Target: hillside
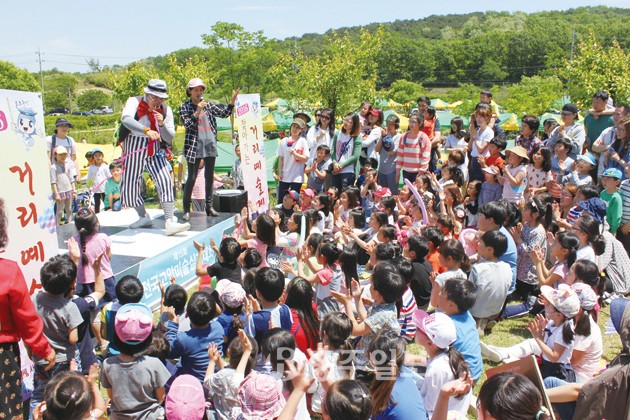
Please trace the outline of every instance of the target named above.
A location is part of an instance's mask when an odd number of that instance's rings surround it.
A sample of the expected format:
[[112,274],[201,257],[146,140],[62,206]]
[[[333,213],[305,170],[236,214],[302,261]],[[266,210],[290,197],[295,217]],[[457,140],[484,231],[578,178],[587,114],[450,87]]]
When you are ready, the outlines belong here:
[[[374,23],[363,26],[371,31],[382,25],[386,32],[384,45],[378,56],[378,71],[377,88],[388,88],[394,80],[403,79],[419,82],[426,86],[455,86],[459,83],[472,83],[478,85],[489,85],[517,82],[524,76],[553,74],[561,59],[570,57],[571,47],[590,33],[594,33],[599,42],[609,46],[616,39],[626,51],[630,45],[630,9],[598,6],[577,8],[564,11],[548,11],[535,13],[481,12],[465,14],[434,15],[421,19],[398,20],[390,23]],[[323,41],[332,35],[331,30],[323,34],[306,34],[302,36],[273,41],[273,47],[278,50],[290,50],[296,47],[308,55],[320,54],[329,43]],[[212,59],[212,50],[203,48],[191,48],[173,52],[179,60],[194,56]],[[164,65],[165,57],[150,57],[145,60],[159,68]],[[360,27],[335,28],[340,33],[346,32],[358,37]]]

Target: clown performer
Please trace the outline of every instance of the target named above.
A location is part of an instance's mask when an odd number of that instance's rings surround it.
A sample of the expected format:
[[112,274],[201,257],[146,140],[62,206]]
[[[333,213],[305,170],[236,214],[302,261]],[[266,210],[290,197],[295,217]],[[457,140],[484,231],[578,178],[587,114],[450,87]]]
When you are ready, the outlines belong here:
[[155,183],[159,199],[165,215],[165,232],[167,236],[173,235],[190,229],[189,223],[178,223],[174,215],[174,195],[173,182],[170,174],[171,166],[164,155],[166,151],[161,145],[161,141],[171,145],[175,133],[175,129],[172,110],[165,102],[168,97],[166,83],[162,80],[152,78],[144,90],[145,96],[129,97],[122,112],[122,123],[130,132],[122,143],[124,170],[121,185],[121,199],[123,207],[134,207],[141,219],[130,225],[130,229],[149,228],[153,223],[151,217],[147,214],[141,194],[142,176],[145,167]]

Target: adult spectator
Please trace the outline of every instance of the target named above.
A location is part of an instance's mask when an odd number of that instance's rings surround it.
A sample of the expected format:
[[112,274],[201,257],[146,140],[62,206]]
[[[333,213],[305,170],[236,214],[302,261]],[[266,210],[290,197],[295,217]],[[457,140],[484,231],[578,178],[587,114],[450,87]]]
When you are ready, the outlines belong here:
[[490,108],[487,106],[479,106],[471,117],[471,121],[475,121],[475,127],[471,123],[470,134],[470,139],[468,145],[468,149],[471,158],[470,161],[469,180],[474,180],[483,181],[484,177],[482,172],[480,163],[478,158],[481,157],[487,158],[490,154],[488,149],[490,141],[494,138],[494,133],[492,129],[489,125],[492,120],[492,114]]
[[550,135],[547,141],[546,146],[554,151],[555,145],[559,138],[564,138],[571,141],[572,149],[569,153],[569,157],[574,160],[581,154],[585,141],[585,131],[583,126],[577,123],[579,111],[578,107],[574,104],[569,103],[564,105],[562,109],[562,122]]
[[332,139],[335,133],[335,120],[334,111],[329,108],[323,108],[316,111],[316,119],[317,123],[314,126],[310,127],[306,135],[307,142],[310,153],[310,160],[315,161],[317,154],[317,147],[321,145],[325,145],[331,148],[332,144]]
[[[18,344],[21,338],[35,355],[46,360],[49,365],[44,369],[49,370],[55,365],[56,354],[43,333],[43,322],[36,313],[28,291],[24,277],[17,263],[0,257],[0,323],[0,363],[2,374],[2,383],[0,387],[0,413],[7,418],[22,418],[22,385],[20,351]],[[8,241],[8,232],[7,219],[4,207],[4,200],[0,199],[0,253],[4,251]]]
[[[163,80],[151,79],[144,91],[146,95],[130,97],[127,101],[122,113],[122,123],[129,133],[122,142],[123,154],[125,166],[121,184],[121,199],[123,207],[133,207],[141,218],[130,225],[130,229],[147,228],[153,225],[151,217],[147,214],[141,193],[142,175],[146,168],[155,184],[165,217],[165,235],[172,235],[190,229],[189,223],[179,224],[174,216],[174,190],[171,175],[171,166],[165,156],[167,148],[163,147],[162,142],[171,145],[175,132],[172,109],[164,102],[168,97],[166,84]],[[189,177],[194,175],[189,172]]]
[[511,235],[504,225],[508,217],[506,206],[501,201],[493,201],[484,204],[478,208],[478,230],[485,232],[498,230],[506,236],[508,244],[505,253],[498,258],[498,261],[503,261],[510,265],[512,272],[512,282],[507,294],[511,293],[515,290],[516,280],[517,250],[516,245]]
[[79,166],[77,162],[77,154],[76,143],[74,139],[68,135],[69,129],[74,127],[66,118],[58,118],[55,123],[55,129],[54,134],[46,138],[48,155],[50,165],[54,163],[53,157],[54,159],[53,150],[58,146],[63,146],[69,151],[65,162],[66,166],[70,168],[72,176],[74,176],[76,182],[80,182],[81,178]]
[[584,125],[586,136],[586,144],[589,151],[592,151],[592,147],[594,143],[605,129],[611,127],[614,123],[611,115],[602,115],[602,112],[606,112],[606,106],[609,99],[608,93],[604,91],[599,91],[592,96],[592,111],[587,114],[584,120]]
[[332,186],[336,187],[341,193],[346,187],[354,185],[356,177],[356,168],[362,148],[362,137],[360,134],[361,127],[358,114],[354,113],[348,113],[343,120],[343,125],[340,132],[335,133],[331,149],[332,155]]
[[[616,126],[623,120],[630,117],[630,106],[625,104],[621,104],[616,107],[612,117],[613,121],[613,125],[603,130],[592,146],[592,152],[597,154],[598,152],[604,154],[615,141],[616,137]],[[601,158],[600,157],[598,169],[598,177],[606,168],[605,159]]]
[[190,218],[190,212],[192,191],[197,178],[201,161],[204,162],[205,196],[205,210],[207,215],[215,217],[219,214],[213,209],[213,190],[215,163],[218,155],[217,142],[217,128],[216,117],[227,118],[232,112],[239,89],[233,91],[232,99],[229,105],[214,104],[203,99],[206,86],[200,78],[194,78],[189,81],[186,94],[190,99],[180,106],[180,118],[185,128],[184,155],[186,159],[188,168],[188,177],[184,188],[183,205],[184,214],[182,219],[187,222]]
[[630,160],[630,119],[624,119],[615,125],[615,131],[614,129],[615,138],[613,142],[600,157],[600,162],[604,169],[614,168],[620,170],[622,175],[622,180],[627,179],[626,172],[626,168]]

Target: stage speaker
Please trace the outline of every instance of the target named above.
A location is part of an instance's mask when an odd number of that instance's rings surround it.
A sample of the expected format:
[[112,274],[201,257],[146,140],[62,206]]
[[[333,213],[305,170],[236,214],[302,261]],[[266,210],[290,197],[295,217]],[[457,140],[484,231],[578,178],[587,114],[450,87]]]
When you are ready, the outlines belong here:
[[243,190],[231,190],[222,189],[214,191],[213,202],[213,207],[217,212],[226,213],[239,213],[243,208],[247,206],[247,192]]

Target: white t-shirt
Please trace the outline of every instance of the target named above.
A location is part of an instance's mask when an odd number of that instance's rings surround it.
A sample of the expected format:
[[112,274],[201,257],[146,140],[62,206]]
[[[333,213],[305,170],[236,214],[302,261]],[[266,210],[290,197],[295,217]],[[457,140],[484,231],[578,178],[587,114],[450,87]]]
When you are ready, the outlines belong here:
[[478,157],[482,155],[485,157],[489,156],[489,152],[487,148],[483,154],[480,153],[476,145],[476,141],[487,143],[494,137],[494,133],[492,129],[488,127],[482,132],[478,128],[477,138],[475,142],[473,142],[472,148],[470,153],[471,157]]
[[576,260],[587,260],[596,263],[596,256],[594,251],[591,245],[590,244],[578,249],[576,253]]
[[435,283],[441,288],[443,288],[446,281],[452,279],[463,280],[467,280],[467,276],[461,269],[457,269],[452,271],[450,270],[443,273],[437,275],[435,279]]
[[310,158],[315,160],[317,153],[317,147],[321,145],[325,145],[331,148],[332,146],[332,137],[328,129],[324,130],[316,126],[311,126],[306,135],[307,144],[310,152]]
[[467,148],[467,144],[464,138],[458,138],[453,134],[449,134],[445,142],[444,147],[448,149],[453,148],[461,148],[465,149]]
[[306,139],[301,137],[294,142],[290,147],[288,144],[290,138],[287,137],[282,140],[278,148],[278,155],[283,158],[281,181],[289,183],[302,183],[303,181],[305,165],[306,162],[299,162],[290,154],[290,150],[295,150],[298,154],[309,157],[309,150]]
[[[454,380],[454,376],[451,369],[447,353],[442,353],[433,359],[427,361],[427,368],[424,380],[420,387],[420,391],[428,417],[431,418],[435,408],[442,386],[448,382]],[[456,411],[465,416],[469,406],[472,393],[472,388],[465,397],[461,399],[453,398],[449,398],[448,411]]]
[[587,337],[575,334],[574,343],[574,350],[584,351],[585,353],[581,363],[573,365],[574,370],[576,374],[576,378],[577,382],[584,382],[592,378],[595,373],[599,370],[601,357],[603,352],[603,342],[600,329],[596,322],[589,315],[591,334]]
[[[63,139],[57,137],[55,143],[55,147],[62,146],[66,148],[68,152],[67,156],[65,161],[66,167],[70,168],[71,176],[76,176],[78,172],[79,168],[75,167],[74,160],[73,162],[72,156],[77,154],[76,143],[72,137],[68,136]],[[52,149],[52,135],[46,138],[47,149],[51,154],[51,164],[54,163],[54,155]]]
[[[557,327],[555,325],[553,321],[548,321],[546,328],[552,331],[550,335],[545,334],[545,338],[544,342],[551,348],[553,349],[556,342],[565,348],[565,350],[560,357],[555,363],[563,363],[570,364],[571,359],[575,342],[575,339],[572,343],[568,344],[563,340],[562,330],[564,323]],[[545,360],[549,361],[549,360],[544,353],[542,355]]]
[[104,163],[99,166],[94,165],[90,165],[87,176],[88,181],[92,179],[93,183],[92,189],[94,193],[105,193],[105,188],[106,182],[111,176],[108,165]]

